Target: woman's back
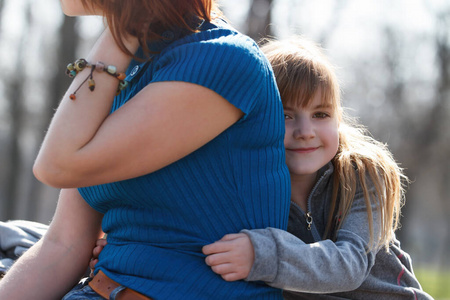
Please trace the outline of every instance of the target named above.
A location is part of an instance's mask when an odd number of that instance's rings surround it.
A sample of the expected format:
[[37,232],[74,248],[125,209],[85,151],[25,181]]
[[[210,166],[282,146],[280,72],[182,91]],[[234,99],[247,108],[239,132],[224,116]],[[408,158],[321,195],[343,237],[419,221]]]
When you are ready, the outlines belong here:
[[[130,66],[128,76],[131,86],[113,103],[113,112],[150,82],[165,81],[185,81],[201,85],[213,90],[244,112],[244,117],[206,145],[187,156],[160,170],[144,176],[114,183],[80,189],[80,193],[91,206],[104,213],[103,229],[108,235],[108,245],[102,252],[96,269],[101,270],[114,280],[128,287],[155,298],[172,299],[182,298],[191,299],[231,299],[235,298],[270,299],[282,298],[280,292],[263,284],[246,282],[225,282],[206,265],[201,250],[202,246],[218,240],[226,233],[239,231],[244,228],[258,228],[273,227],[286,229],[290,192],[289,174],[285,164],[283,144],[284,127],[282,107],[270,68],[257,47],[251,40],[230,29],[206,23],[202,32],[187,36],[166,45],[158,42],[152,46],[163,48],[162,52],[155,56],[151,64],[138,64]],[[176,38],[177,31],[165,34]]]

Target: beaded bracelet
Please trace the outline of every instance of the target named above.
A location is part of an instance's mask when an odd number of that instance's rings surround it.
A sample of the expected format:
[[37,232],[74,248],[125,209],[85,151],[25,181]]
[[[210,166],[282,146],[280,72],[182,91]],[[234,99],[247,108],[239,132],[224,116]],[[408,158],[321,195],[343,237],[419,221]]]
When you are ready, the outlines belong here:
[[73,63],[68,64],[66,69],[66,73],[70,78],[74,78],[78,73],[82,71],[86,68],[91,68],[90,74],[70,96],[71,101],[76,99],[76,93],[87,80],[88,82],[89,91],[93,92],[95,88],[95,82],[93,78],[93,71],[103,72],[118,79],[119,83],[116,95],[119,95],[121,91],[125,89],[128,85],[128,81],[125,81],[126,76],[125,73],[117,73],[116,67],[111,65],[107,66],[101,62],[97,62],[96,64],[92,64],[88,63],[85,59],[82,58],[77,60]]

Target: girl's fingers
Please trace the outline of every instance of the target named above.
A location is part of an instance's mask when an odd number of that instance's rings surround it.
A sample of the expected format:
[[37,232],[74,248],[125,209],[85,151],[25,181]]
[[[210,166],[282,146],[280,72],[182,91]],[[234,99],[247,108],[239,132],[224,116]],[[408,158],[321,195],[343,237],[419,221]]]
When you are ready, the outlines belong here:
[[227,263],[223,263],[225,264],[219,264],[211,267],[212,270],[217,274],[222,275],[229,274],[233,272],[235,272],[234,271],[231,265]]
[[241,272],[234,266],[232,264],[224,263],[226,264],[222,264],[215,266],[211,267],[211,268],[216,274],[221,275],[222,278],[227,281],[233,281],[240,280],[246,278],[246,276]]
[[98,260],[99,259],[92,259],[89,263],[89,268],[93,270],[94,268],[95,270],[95,265],[97,264]]
[[229,258],[227,254],[225,253],[215,253],[217,254],[213,254],[206,257],[205,261],[208,266],[214,266],[229,263]]
[[236,233],[238,234],[226,234],[225,237],[224,235],[220,241],[228,241],[236,239],[242,236],[244,234],[240,233]]
[[227,273],[229,274],[224,274],[220,276],[226,281],[234,281],[243,279],[246,278],[241,276],[237,273]]
[[233,246],[230,242],[235,240],[244,236],[245,238],[245,234],[238,233],[236,234],[228,234],[222,237],[220,240],[205,246],[202,248],[202,252],[206,255],[209,255],[215,253],[219,253],[229,251],[231,250]]
[[226,252],[230,250],[230,244],[225,241],[220,240],[211,244],[207,245],[202,248],[202,252],[206,255],[208,255],[216,253],[221,253]]
[[106,246],[107,242],[107,240],[103,238],[102,239],[98,239],[96,242],[96,246],[100,246],[102,247]]
[[98,257],[100,253],[103,249],[103,246],[96,246],[93,250],[93,258],[98,258]]

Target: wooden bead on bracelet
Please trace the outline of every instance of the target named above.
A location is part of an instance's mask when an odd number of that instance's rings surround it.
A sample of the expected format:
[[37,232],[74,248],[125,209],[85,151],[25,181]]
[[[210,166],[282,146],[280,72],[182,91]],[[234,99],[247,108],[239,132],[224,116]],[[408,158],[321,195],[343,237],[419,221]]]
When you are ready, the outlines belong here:
[[106,66],[103,62],[97,62],[96,64],[92,64],[88,63],[85,59],[82,58],[77,60],[73,63],[68,64],[66,69],[66,73],[70,78],[74,78],[77,74],[87,68],[91,69],[90,73],[88,76],[73,93],[69,96],[71,100],[76,100],[76,93],[87,80],[88,82],[88,88],[92,93],[95,89],[95,82],[93,76],[94,70],[101,73],[103,72],[118,79],[119,83],[116,95],[119,95],[121,91],[125,89],[128,85],[127,80],[125,82],[126,74],[121,72],[117,73],[117,69],[115,66],[111,65]]

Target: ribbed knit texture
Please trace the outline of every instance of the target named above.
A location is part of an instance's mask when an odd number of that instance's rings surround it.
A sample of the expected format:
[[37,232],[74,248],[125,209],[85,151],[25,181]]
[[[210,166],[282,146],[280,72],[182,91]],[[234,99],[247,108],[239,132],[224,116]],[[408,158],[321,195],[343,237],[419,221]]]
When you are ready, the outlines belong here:
[[285,163],[283,143],[284,125],[282,106],[270,66],[267,61],[253,41],[231,29],[206,23],[202,32],[189,35],[163,46],[163,50],[153,58],[152,63],[142,64],[132,63],[129,69],[130,86],[123,95],[116,98],[112,110],[116,110],[150,82],[165,81],[183,81],[199,84],[215,91],[244,112],[245,116],[239,121],[206,145],[184,158],[156,172],[140,177],[114,183],[79,189],[80,193],[91,206],[104,214],[103,229],[108,235],[108,244],[102,252],[96,268],[103,271],[115,281],[156,299],[282,299],[281,292],[258,282],[226,282],[206,265],[201,250],[202,246],[220,239],[225,234],[238,232],[243,229],[272,227],[286,229],[289,208],[290,188],[289,175]]

